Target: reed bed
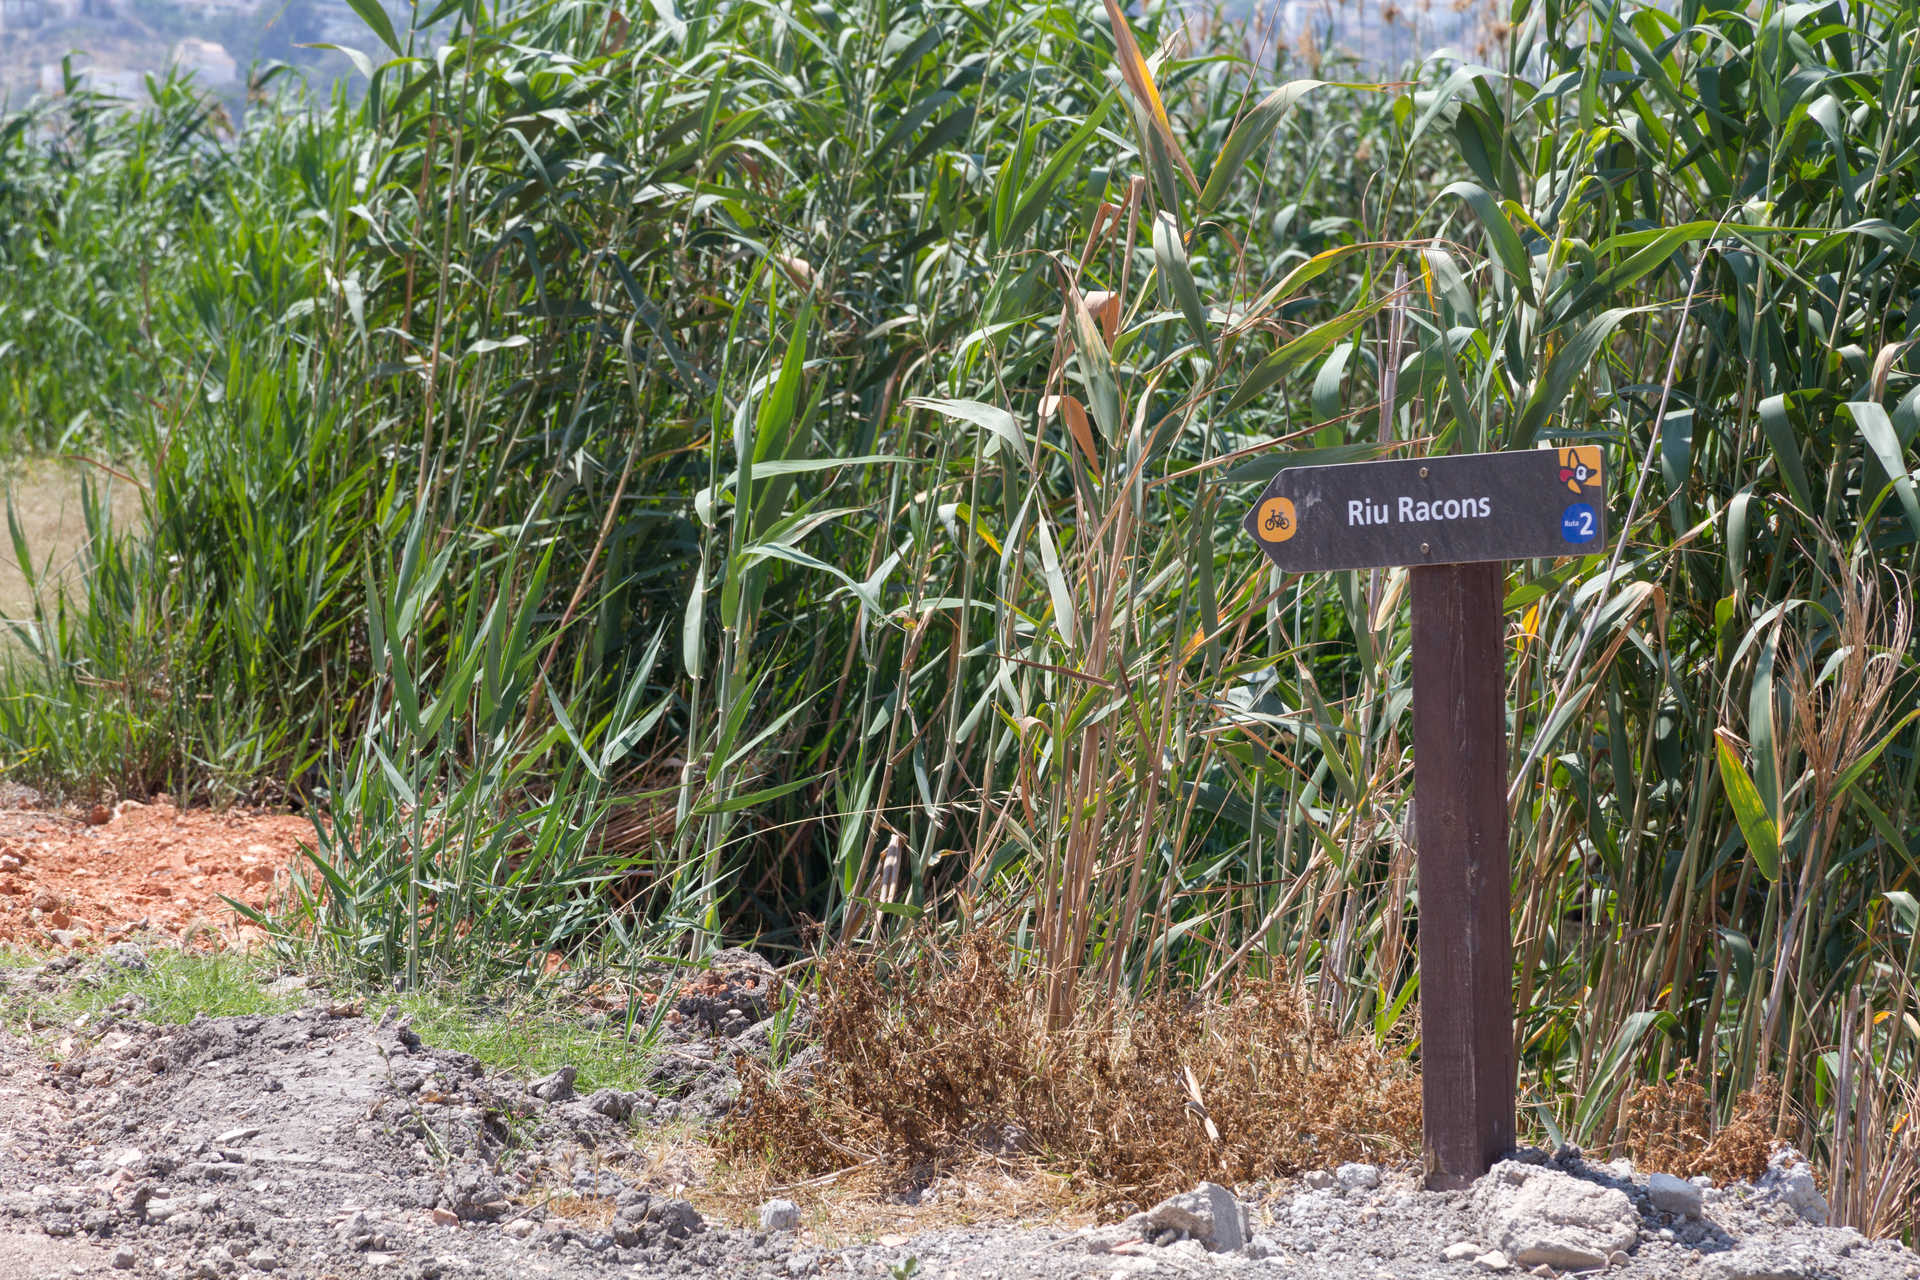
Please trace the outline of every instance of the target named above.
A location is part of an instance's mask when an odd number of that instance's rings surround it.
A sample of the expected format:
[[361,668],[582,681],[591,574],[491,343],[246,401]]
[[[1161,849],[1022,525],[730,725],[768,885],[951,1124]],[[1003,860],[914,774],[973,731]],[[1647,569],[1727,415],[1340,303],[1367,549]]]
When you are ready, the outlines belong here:
[[452,968],[538,972],[555,952],[614,973],[731,937],[778,949],[887,941],[909,926],[992,932],[1056,1027],[1095,1003],[1282,980],[1334,1026],[1418,1057],[1405,579],[1398,571],[1281,577],[1235,528],[1246,502],[1282,464],[1595,442],[1616,477],[1610,554],[1511,566],[1507,585],[1517,1027],[1527,1125],[1596,1148],[1625,1141],[1641,1087],[1694,1081],[1716,1127],[1766,1078],[1780,1081],[1770,1133],[1816,1152],[1848,1222],[1913,1232],[1920,1025],[1920,732],[1910,600],[1920,545],[1915,214],[1920,125],[1914,6],[1516,1],[1481,63],[1438,54],[1389,79],[1311,47],[1254,66],[1231,16],[1017,1],[478,5],[449,0],[403,31],[368,3],[361,97],[313,103],[264,83],[243,127],[214,143],[188,88],[138,117],[80,98],[32,108],[0,127],[0,433],[28,448],[81,439],[136,460],[147,498],[140,528],[100,529],[84,607],[52,599],[17,628],[0,725],[8,771],[66,790],[284,796],[327,814],[286,938],[363,977],[418,981]]

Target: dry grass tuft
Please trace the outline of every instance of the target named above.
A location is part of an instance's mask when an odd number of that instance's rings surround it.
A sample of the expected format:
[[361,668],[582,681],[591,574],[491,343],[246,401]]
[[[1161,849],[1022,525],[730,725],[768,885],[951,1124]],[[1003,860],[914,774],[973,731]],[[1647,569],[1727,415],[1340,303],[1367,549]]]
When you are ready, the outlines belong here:
[[1643,1086],[1628,1097],[1623,1109],[1628,1153],[1638,1167],[1688,1178],[1706,1173],[1720,1183],[1757,1179],[1765,1172],[1773,1141],[1773,1124],[1781,1099],[1779,1080],[1769,1075],[1738,1096],[1731,1120],[1716,1134],[1712,1133],[1708,1092],[1689,1074],[1671,1081]]
[[974,935],[945,955],[924,936],[894,960],[839,949],[820,962],[815,1033],[822,1059],[810,1076],[781,1079],[742,1061],[743,1104],[721,1134],[722,1148],[734,1160],[764,1160],[775,1175],[803,1179],[857,1166],[876,1168],[901,1186],[916,1186],[989,1158],[1065,1177],[1082,1203],[1145,1203],[1206,1178],[1237,1184],[1361,1158],[1383,1161],[1412,1158],[1421,1136],[1418,1079],[1399,1056],[1324,1023],[1292,987],[1268,982],[1243,984],[1218,1003],[1171,999],[1118,1008],[1085,1007],[1065,1028],[1049,1028],[1037,991],[1015,982],[1005,943]]

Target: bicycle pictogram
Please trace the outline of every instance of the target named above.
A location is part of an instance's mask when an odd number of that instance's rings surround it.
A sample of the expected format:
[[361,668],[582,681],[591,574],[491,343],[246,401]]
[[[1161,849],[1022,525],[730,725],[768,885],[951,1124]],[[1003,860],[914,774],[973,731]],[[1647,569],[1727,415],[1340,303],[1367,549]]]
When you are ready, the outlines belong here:
[[1284,542],[1291,538],[1296,531],[1296,514],[1292,501],[1283,497],[1274,497],[1263,501],[1256,512],[1254,531],[1262,541],[1270,544]]

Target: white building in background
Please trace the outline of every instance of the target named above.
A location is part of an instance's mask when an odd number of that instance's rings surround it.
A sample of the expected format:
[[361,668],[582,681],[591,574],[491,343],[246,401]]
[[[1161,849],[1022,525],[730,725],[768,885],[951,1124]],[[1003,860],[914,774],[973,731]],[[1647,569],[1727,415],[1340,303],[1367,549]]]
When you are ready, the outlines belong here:
[[182,40],[174,46],[169,59],[170,64],[184,73],[190,73],[200,85],[207,87],[215,87],[232,84],[239,79],[239,68],[236,59],[219,43],[202,39],[189,37]]

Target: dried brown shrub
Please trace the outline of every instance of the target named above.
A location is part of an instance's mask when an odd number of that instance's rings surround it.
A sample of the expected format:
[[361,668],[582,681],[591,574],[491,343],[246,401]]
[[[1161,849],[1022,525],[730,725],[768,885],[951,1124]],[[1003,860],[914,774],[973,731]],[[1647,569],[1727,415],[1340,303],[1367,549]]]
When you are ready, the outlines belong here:
[[1712,1132],[1708,1092],[1689,1073],[1671,1081],[1645,1085],[1627,1097],[1622,1113],[1628,1153],[1638,1167],[1688,1177],[1706,1174],[1721,1182],[1758,1179],[1765,1171],[1772,1144],[1772,1126],[1780,1101],[1779,1080],[1767,1075],[1737,1097],[1732,1117],[1717,1134]]
[[1144,1203],[1207,1178],[1242,1183],[1354,1159],[1391,1160],[1412,1157],[1420,1138],[1419,1085],[1402,1057],[1326,1024],[1291,988],[1276,982],[1245,983],[1218,1003],[1171,999],[1116,1008],[1088,1006],[1067,1028],[1049,1028],[1033,993],[1014,981],[1005,944],[975,935],[944,957],[924,939],[899,963],[841,950],[820,962],[815,1032],[822,1059],[810,1079],[782,1081],[743,1061],[743,1101],[721,1136],[729,1157],[765,1159],[781,1177],[806,1178],[870,1161],[910,1185],[989,1156],[1017,1159],[1072,1178],[1090,1199]]

